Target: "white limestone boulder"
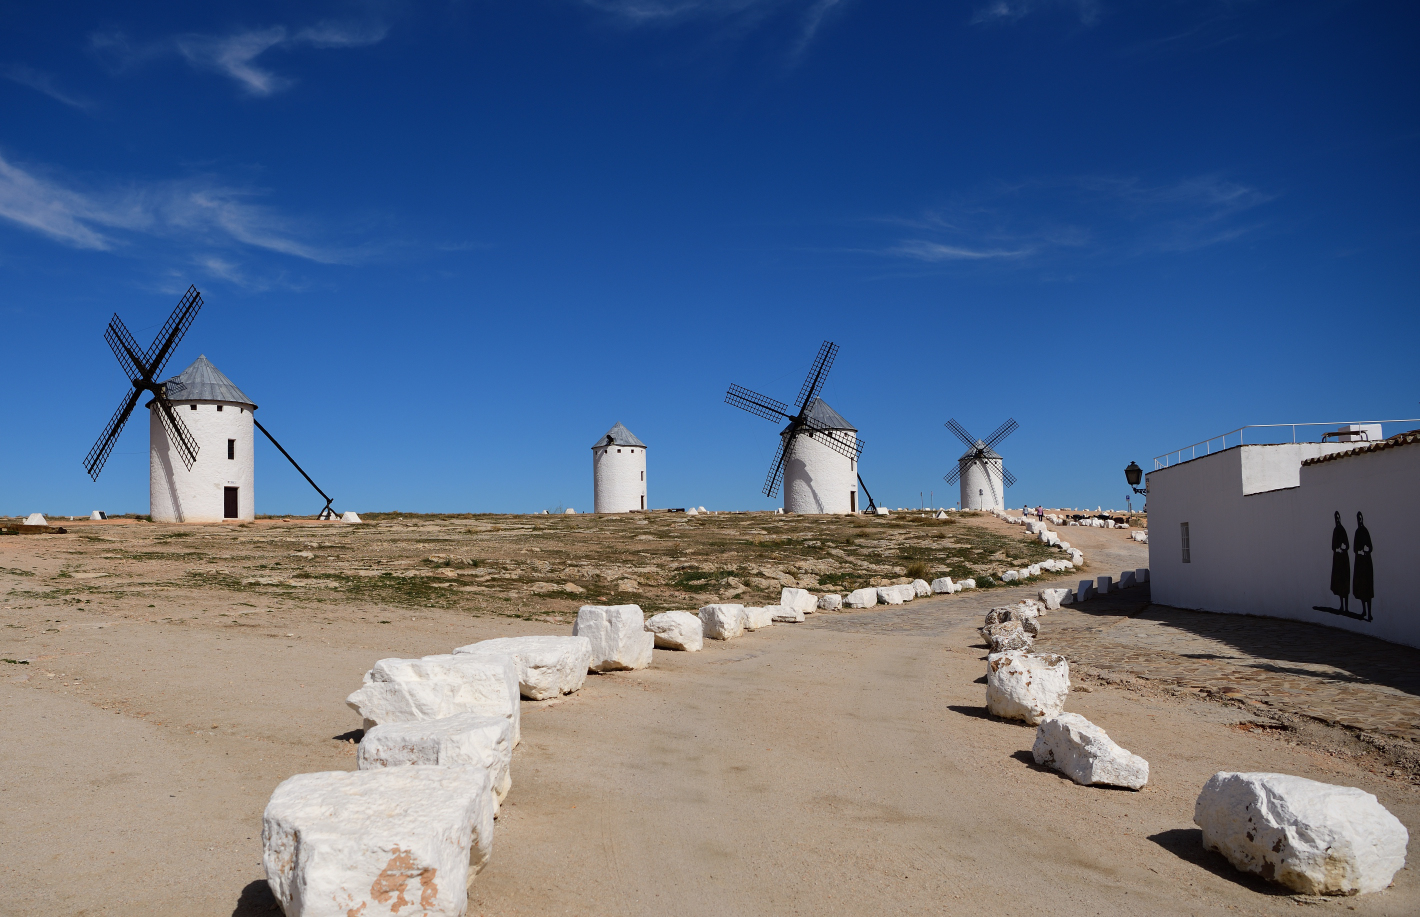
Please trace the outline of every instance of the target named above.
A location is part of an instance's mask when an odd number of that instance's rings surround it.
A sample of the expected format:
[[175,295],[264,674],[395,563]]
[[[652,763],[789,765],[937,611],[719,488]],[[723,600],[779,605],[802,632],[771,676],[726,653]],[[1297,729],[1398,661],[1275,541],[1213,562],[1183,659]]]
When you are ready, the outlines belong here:
[[935,594],[950,594],[957,591],[950,577],[942,577],[933,580],[930,584],[931,592]]
[[1063,656],[1052,654],[1031,654],[1020,650],[988,655],[986,698],[988,712],[1001,718],[1022,720],[1031,725],[1038,725],[1046,719],[1061,714],[1070,688],[1068,661]]
[[513,748],[511,723],[507,718],[472,714],[461,714],[441,719],[387,724],[375,727],[365,733],[357,749],[357,767],[362,770],[386,767],[421,765],[481,767],[488,772],[492,790],[500,802],[511,787],[510,765]]
[[1350,895],[1380,891],[1389,886],[1395,873],[1404,866],[1409,832],[1373,795],[1357,788],[1327,784],[1300,777],[1273,773],[1218,772],[1207,781],[1195,804],[1194,821],[1202,830],[1203,847],[1216,850],[1242,871],[1255,873],[1304,895]]
[[698,615],[702,623],[704,638],[718,640],[729,640],[740,636],[744,633],[743,618],[743,605],[722,603],[708,605],[699,609]]
[[877,606],[879,599],[877,589],[870,587],[851,591],[844,601],[845,605],[850,608],[865,608]]
[[516,665],[521,696],[531,700],[543,700],[575,692],[582,687],[592,661],[593,651],[591,641],[585,636],[525,636],[492,639],[456,648],[453,654],[476,656],[510,656]]
[[1007,620],[991,623],[981,628],[980,633],[988,641],[991,654],[997,654],[1030,650],[1034,638],[1023,629],[1022,622],[1016,620]]
[[1136,790],[1142,788],[1148,781],[1148,764],[1146,760],[1124,749],[1110,739],[1106,732],[1079,714],[1062,713],[1043,721],[1038,727],[1032,752],[1036,763],[1056,769],[1081,785],[1101,785],[1118,786]]
[[825,594],[819,598],[818,603],[819,610],[824,611],[838,611],[842,609],[844,604],[843,597],[839,594]]
[[742,606],[741,612],[744,631],[750,632],[771,626],[773,622],[773,613],[766,607]]
[[769,612],[773,623],[802,623],[805,619],[805,613],[797,608],[781,605],[767,606],[765,610]]
[[974,578],[962,579],[957,583],[958,591],[964,590],[968,590],[977,588]]
[[[877,587],[877,601],[880,604],[893,605],[899,605],[904,603],[908,599],[903,594],[900,587],[896,585],[881,587]],[[915,591],[913,595],[915,598]]]
[[262,817],[263,862],[269,887],[286,917],[348,917],[352,914],[394,914],[406,917],[464,917],[469,887],[491,856],[495,802],[487,770],[482,767],[413,765],[369,770],[301,774],[283,781],[273,793]]
[[1039,594],[1040,600],[1044,605],[1047,610],[1056,610],[1060,608],[1062,604],[1062,600],[1069,595],[1070,589],[1058,588],[1052,588],[1042,589]]
[[514,745],[520,741],[520,691],[516,663],[508,656],[478,656],[448,654],[412,659],[390,658],[379,660],[365,676],[362,687],[347,697],[347,704],[361,715],[366,731],[381,724],[439,719],[465,713],[506,717],[512,724]]
[[703,647],[703,625],[700,617],[687,611],[667,611],[653,616],[646,621],[646,629],[653,634],[655,648],[693,652],[700,651]]
[[1014,582],[1020,578],[1020,574],[1015,570],[1007,570],[1002,574],[1001,578],[1003,582]]
[[591,640],[592,657],[589,669],[594,672],[602,672],[641,669],[651,665],[655,636],[645,630],[645,614],[637,604],[611,606],[581,606],[573,630],[574,636],[584,636]]
[[916,579],[910,584],[916,597],[923,597],[931,595],[932,591],[930,585],[927,581],[920,579]]
[[1068,551],[1071,562],[1076,568],[1084,566],[1084,555],[1080,550],[1072,548]]
[[813,614],[818,609],[818,599],[811,593],[803,589],[784,586],[781,590],[781,598],[779,604],[797,609],[806,614]]

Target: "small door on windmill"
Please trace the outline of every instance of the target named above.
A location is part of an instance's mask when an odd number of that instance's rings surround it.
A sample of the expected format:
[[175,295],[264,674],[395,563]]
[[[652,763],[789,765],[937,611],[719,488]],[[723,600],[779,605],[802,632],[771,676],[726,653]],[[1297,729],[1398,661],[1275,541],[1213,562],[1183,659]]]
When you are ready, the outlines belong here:
[[229,519],[234,519],[238,518],[238,487],[224,487],[224,518]]

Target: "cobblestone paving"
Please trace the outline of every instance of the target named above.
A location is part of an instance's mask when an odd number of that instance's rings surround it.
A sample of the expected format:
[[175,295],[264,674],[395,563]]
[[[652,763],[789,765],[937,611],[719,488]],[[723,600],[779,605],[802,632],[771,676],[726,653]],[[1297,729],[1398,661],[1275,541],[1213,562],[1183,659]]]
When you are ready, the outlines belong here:
[[[1126,676],[1180,689],[1206,692],[1370,732],[1420,741],[1420,651],[1332,628],[1268,618],[1189,611],[1150,603],[1147,585],[1051,612],[1043,619],[1036,650],[1065,654],[1076,671],[1111,678]],[[928,637],[980,643],[974,631],[986,609],[1034,595],[1035,589],[998,590],[967,596],[921,600],[904,606],[810,619],[814,625],[837,630]]]

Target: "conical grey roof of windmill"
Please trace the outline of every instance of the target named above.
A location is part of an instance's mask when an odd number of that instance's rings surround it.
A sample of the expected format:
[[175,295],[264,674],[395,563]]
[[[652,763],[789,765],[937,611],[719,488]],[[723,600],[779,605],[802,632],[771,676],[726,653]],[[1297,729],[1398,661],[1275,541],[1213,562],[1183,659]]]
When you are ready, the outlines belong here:
[[[821,399],[816,398],[807,411],[808,418],[818,427],[823,429],[851,431],[856,433],[857,429],[842,416]],[[781,432],[781,435],[788,432],[790,426],[786,426]]]
[[645,448],[645,444],[633,434],[622,423],[618,422],[590,448],[597,448],[611,445],[622,446],[633,446]]
[[202,354],[189,367],[164,383],[169,400],[221,401],[248,405],[255,410],[256,404],[238,388]]
[[989,447],[985,446],[983,441],[977,440],[975,446],[969,448],[962,454],[961,459],[967,459],[979,455],[980,458],[988,460],[1001,460],[1002,456]]

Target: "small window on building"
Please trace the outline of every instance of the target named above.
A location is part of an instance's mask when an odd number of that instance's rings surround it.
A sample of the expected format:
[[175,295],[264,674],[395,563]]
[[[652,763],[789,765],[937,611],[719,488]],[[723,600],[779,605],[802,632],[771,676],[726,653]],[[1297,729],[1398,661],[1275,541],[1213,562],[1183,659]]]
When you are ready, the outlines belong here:
[[234,460],[235,456],[235,439],[227,439],[227,456],[229,460]]
[[641,479],[644,483],[645,479],[645,472],[643,469],[640,474],[641,475]]
[[617,450],[619,454],[622,453],[622,449],[618,448],[618,450]]
[[216,409],[219,413],[223,411],[223,405],[218,404],[220,405],[217,405]]
[[1180,522],[1181,532],[1182,562],[1186,564],[1191,562],[1190,543],[1189,522]]
[[199,408],[196,404],[191,404],[190,406],[190,410],[195,411]]

